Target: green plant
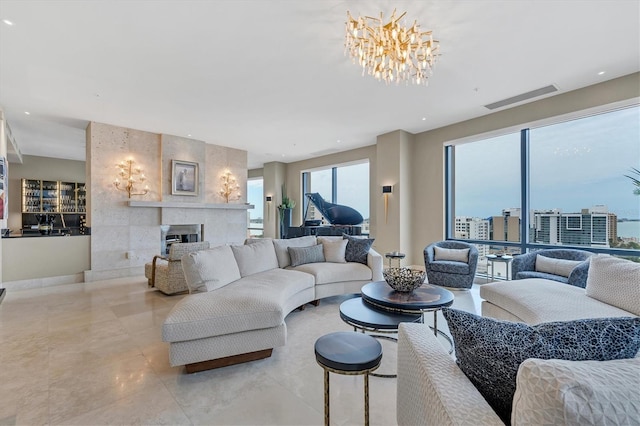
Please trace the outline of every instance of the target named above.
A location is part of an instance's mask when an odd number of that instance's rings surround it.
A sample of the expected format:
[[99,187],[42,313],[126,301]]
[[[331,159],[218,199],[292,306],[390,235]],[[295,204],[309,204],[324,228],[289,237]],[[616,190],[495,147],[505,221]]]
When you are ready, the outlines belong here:
[[635,195],[640,195],[640,170],[636,168],[631,168],[631,173],[632,173],[638,176],[638,178],[631,175],[625,175],[625,177],[629,178],[636,187],[637,188],[633,190]]
[[290,199],[286,194],[286,189],[284,183],[281,187],[282,193],[282,203],[276,207],[280,210],[287,209],[291,209],[295,208],[296,204],[296,202],[295,201]]

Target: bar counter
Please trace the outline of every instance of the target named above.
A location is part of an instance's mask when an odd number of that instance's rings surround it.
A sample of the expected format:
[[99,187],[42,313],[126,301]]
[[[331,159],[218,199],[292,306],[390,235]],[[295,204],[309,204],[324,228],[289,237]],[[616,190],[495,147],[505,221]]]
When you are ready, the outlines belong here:
[[64,235],[60,234],[42,235],[38,233],[34,235],[24,235],[18,234],[2,238],[2,283],[6,282],[72,275],[82,273],[90,269],[90,235]]

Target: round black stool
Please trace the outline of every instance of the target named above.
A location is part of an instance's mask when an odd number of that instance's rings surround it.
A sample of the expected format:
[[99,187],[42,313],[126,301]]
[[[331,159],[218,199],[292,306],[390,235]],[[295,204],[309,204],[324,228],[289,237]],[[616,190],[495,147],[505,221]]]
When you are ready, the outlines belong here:
[[345,375],[364,375],[364,385],[365,425],[369,426],[369,373],[377,369],[380,365],[382,357],[382,347],[380,343],[369,335],[351,332],[334,332],[321,337],[315,342],[315,353],[317,362],[324,370],[325,425],[329,426],[330,401],[329,372]]

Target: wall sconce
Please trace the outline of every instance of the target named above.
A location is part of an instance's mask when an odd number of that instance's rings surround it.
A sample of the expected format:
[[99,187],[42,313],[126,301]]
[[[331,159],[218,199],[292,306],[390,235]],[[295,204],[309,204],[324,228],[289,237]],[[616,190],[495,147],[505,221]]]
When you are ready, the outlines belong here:
[[266,196],[265,201],[266,199],[267,205],[267,218],[269,221],[271,207],[272,197],[273,196]]
[[382,192],[384,196],[384,202],[385,220],[385,224],[387,223],[388,217],[388,197],[392,192],[392,186],[390,185],[384,185],[382,188]]
[[238,200],[241,195],[240,188],[236,181],[235,177],[233,175],[230,171],[226,171],[221,177],[222,183],[222,187],[218,193],[224,198],[226,203],[229,203],[230,200]]
[[[118,163],[116,167],[118,170],[118,176],[114,182],[114,186],[119,190],[126,191],[129,199],[133,195],[144,195],[148,193],[148,185],[145,185],[144,190],[136,192],[135,185],[139,183],[142,184],[146,179],[145,175],[140,167],[134,167],[135,162],[131,159]],[[121,177],[126,184],[119,181]]]

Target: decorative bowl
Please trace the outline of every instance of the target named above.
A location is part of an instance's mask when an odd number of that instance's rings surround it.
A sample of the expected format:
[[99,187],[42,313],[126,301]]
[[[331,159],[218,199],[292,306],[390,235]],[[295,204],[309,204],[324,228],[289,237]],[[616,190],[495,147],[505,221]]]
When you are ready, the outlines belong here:
[[383,276],[385,280],[395,291],[402,292],[412,292],[423,284],[426,276],[426,272],[421,270],[406,268],[400,267],[402,268],[388,268],[383,270]]

